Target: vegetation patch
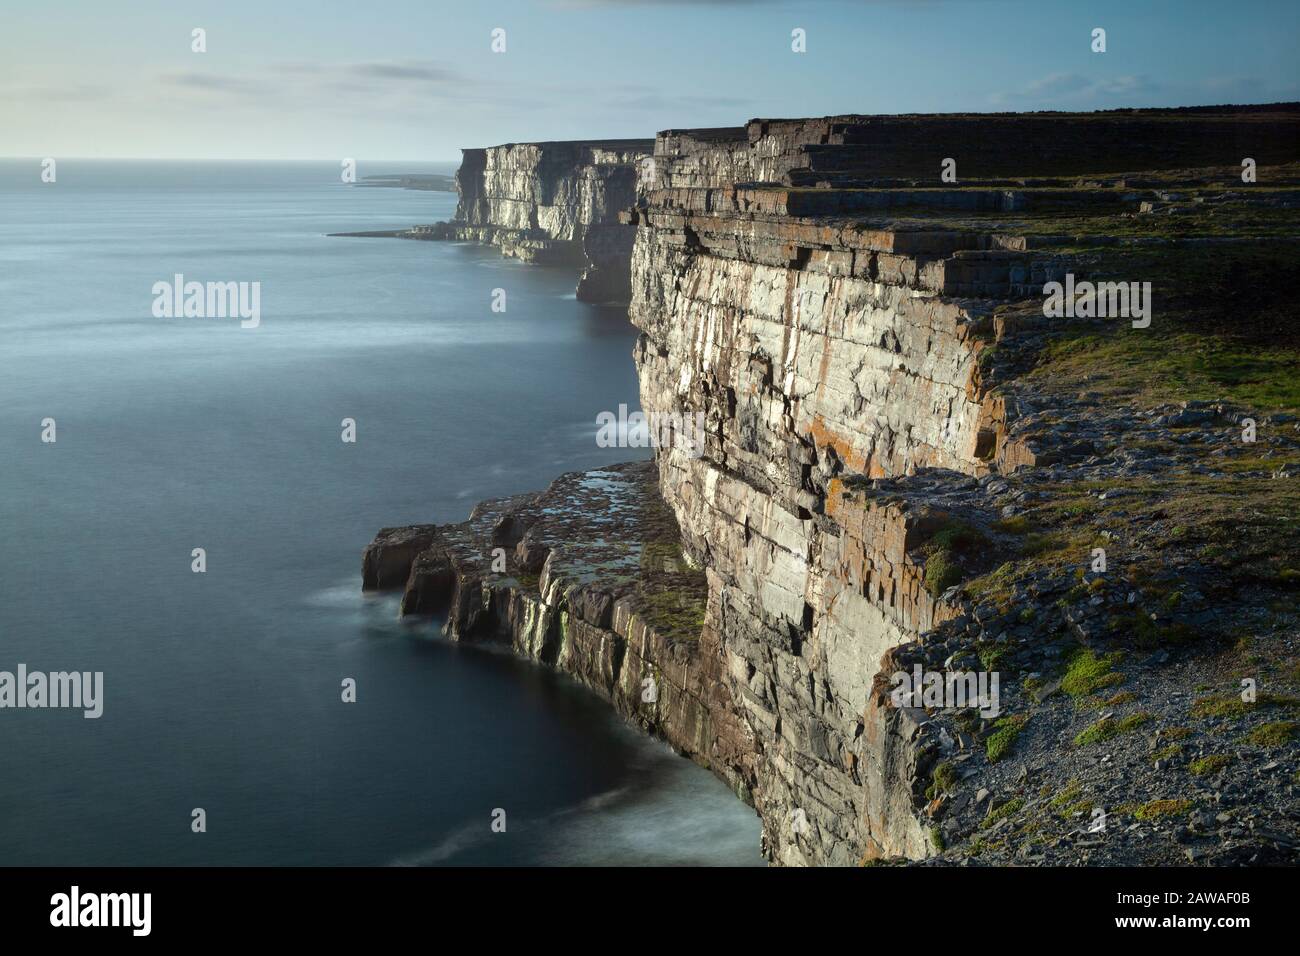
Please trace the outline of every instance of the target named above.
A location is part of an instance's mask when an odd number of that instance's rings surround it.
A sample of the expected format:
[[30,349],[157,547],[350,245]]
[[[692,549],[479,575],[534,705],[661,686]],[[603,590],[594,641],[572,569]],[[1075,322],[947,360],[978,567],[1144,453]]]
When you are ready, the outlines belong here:
[[940,526],[930,537],[924,546],[927,557],[925,563],[925,587],[930,594],[936,597],[949,588],[959,584],[966,574],[960,558],[984,547],[988,543],[985,535],[969,523],[956,519],[950,519]]
[[1012,815],[1022,809],[1025,803],[1025,799],[1017,797],[989,812],[980,824],[981,828],[987,828]]
[[1160,799],[1147,802],[1136,808],[1134,816],[1139,820],[1148,822],[1163,819],[1186,816],[1190,812],[1192,805],[1191,800],[1181,799]]
[[928,832],[931,843],[937,853],[942,853],[946,848],[944,839],[940,828],[936,826],[931,826]]
[[936,765],[932,772],[931,783],[926,792],[927,799],[932,800],[947,792],[953,788],[957,781],[957,775],[954,766],[949,762],[945,761]]
[[1091,649],[1083,648],[1076,652],[1069,658],[1066,670],[1061,682],[1061,688],[1067,695],[1076,698],[1093,693],[1102,688],[1111,686],[1123,682],[1124,676],[1113,669],[1123,658],[1122,652],[1114,652],[1099,658]]
[[1028,721],[1028,716],[1023,714],[1005,717],[998,720],[993,724],[994,730],[986,740],[986,757],[991,762],[997,762],[1004,758],[1011,750],[1016,740]]
[[1300,725],[1293,721],[1277,721],[1264,724],[1252,730],[1246,738],[1249,743],[1261,747],[1277,747],[1286,745],[1295,739],[1300,729]]
[[950,551],[936,551],[927,558],[925,566],[925,587],[933,597],[937,597],[949,588],[961,582],[964,573]]
[[1130,731],[1147,722],[1151,719],[1151,715],[1143,712],[1139,712],[1117,720],[1113,718],[1104,718],[1088,727],[1074,738],[1074,745],[1079,746],[1085,746],[1110,739]]
[[1189,772],[1196,776],[1208,775],[1219,771],[1231,762],[1230,756],[1222,754],[1214,754],[1192,761],[1188,766]]
[[1265,692],[1259,695],[1254,703],[1243,701],[1240,697],[1229,695],[1207,697],[1194,702],[1190,714],[1194,717],[1243,717],[1256,707],[1274,707],[1292,709],[1300,708],[1300,700],[1293,697]]
[[645,620],[656,632],[666,637],[694,640],[698,639],[704,623],[706,604],[704,595],[686,590],[662,589],[640,592],[638,606]]

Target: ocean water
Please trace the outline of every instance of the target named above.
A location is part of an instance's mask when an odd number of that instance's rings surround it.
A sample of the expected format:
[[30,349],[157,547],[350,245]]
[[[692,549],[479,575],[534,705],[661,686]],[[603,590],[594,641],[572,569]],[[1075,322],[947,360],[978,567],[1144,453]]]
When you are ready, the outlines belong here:
[[[395,228],[449,217],[453,194],[344,186],[337,165],[60,161],[54,185],[40,182],[38,161],[0,160],[0,669],[104,671],[104,716],[85,720],[80,711],[0,709],[0,864],[114,865],[759,864],[757,819],[718,780],[623,724],[599,699],[560,676],[505,654],[447,644],[433,622],[399,623],[395,597],[360,594],[360,551],[381,525],[463,519],[477,499],[541,488],[557,474],[639,456],[640,451],[597,448],[595,414],[638,401],[626,316],[574,301],[574,274],[518,264],[474,245],[326,237],[327,232]],[[152,285],[179,272],[188,280],[260,282],[261,325],[243,330],[237,318],[154,318]],[[361,164],[360,174],[450,171],[449,166]],[[206,549],[207,572],[191,572],[192,548]],[[342,419],[356,420],[356,444],[340,441]],[[356,680],[357,703],[341,702],[342,679]],[[506,289],[507,312],[491,312],[493,289]],[[206,811],[206,833],[191,832],[192,809]],[[45,418],[55,419],[57,442],[40,441]],[[506,810],[506,833],[489,828],[495,809]]]

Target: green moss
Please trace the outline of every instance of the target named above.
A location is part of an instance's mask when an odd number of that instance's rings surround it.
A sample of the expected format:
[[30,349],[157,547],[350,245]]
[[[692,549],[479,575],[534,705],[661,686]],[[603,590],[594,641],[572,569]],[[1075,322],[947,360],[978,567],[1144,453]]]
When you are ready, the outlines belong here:
[[1006,653],[1005,647],[992,642],[979,642],[975,647],[983,668],[990,672],[997,670],[1001,661]]
[[999,719],[993,726],[994,730],[986,740],[986,755],[989,762],[998,762],[1009,754],[1016,740],[1028,722],[1028,715],[1014,715]]
[[965,592],[977,599],[990,599],[1001,606],[1005,606],[1010,600],[1012,587],[1018,575],[1018,566],[1016,562],[1006,562],[993,571],[975,578],[966,585]]
[[1124,659],[1122,653],[1116,652],[1099,657],[1090,650],[1085,648],[1078,651],[1069,658],[1066,670],[1061,682],[1061,689],[1068,695],[1075,698],[1090,694],[1104,687],[1112,686],[1123,681],[1123,675],[1113,671],[1113,667]]
[[690,591],[669,589],[644,591],[638,595],[637,609],[652,628],[666,637],[691,640],[698,639],[704,623],[706,603],[704,595]]
[[1152,759],[1157,761],[1173,759],[1181,754],[1183,750],[1183,745],[1175,743],[1160,749],[1152,754]]
[[949,588],[959,583],[963,577],[962,569],[956,562],[950,551],[942,550],[933,553],[927,558],[925,568],[925,587],[932,596],[937,597]]
[[930,841],[936,852],[941,854],[946,849],[945,842],[940,828],[936,826],[931,826],[928,832]]
[[1074,745],[1079,746],[1085,746],[1110,739],[1130,731],[1152,719],[1149,714],[1139,712],[1117,720],[1113,718],[1104,718],[1088,727],[1074,738]]
[[986,539],[982,532],[964,521],[954,519],[947,522],[936,531],[930,539],[929,546],[937,550],[962,550],[981,546],[986,543]]
[[980,824],[980,828],[988,828],[1003,819],[1011,816],[1023,808],[1025,799],[1017,797],[989,812]]
[[1049,801],[1049,808],[1055,810],[1059,810],[1069,805],[1078,799],[1082,792],[1082,786],[1078,780],[1071,780],[1063,790],[1055,797]]
[[1247,741],[1251,744],[1262,747],[1278,747],[1283,746],[1295,739],[1300,729],[1300,725],[1293,721],[1278,721],[1264,724],[1253,729],[1247,736]]
[[1215,773],[1231,762],[1231,757],[1223,754],[1214,754],[1192,761],[1188,766],[1189,771],[1192,775],[1201,776]]
[[1191,708],[1191,716],[1199,718],[1212,717],[1242,717],[1256,707],[1276,707],[1294,709],[1300,707],[1300,700],[1288,696],[1269,693],[1259,694],[1254,704],[1244,701],[1239,697],[1228,695],[1203,698],[1194,702]]
[[971,524],[958,519],[949,519],[936,529],[925,543],[924,548],[928,556],[925,565],[925,587],[934,597],[960,582],[965,575],[958,556],[983,547],[987,544],[987,537]]
[[944,761],[936,765],[932,772],[931,783],[926,792],[927,799],[933,800],[954,787],[957,781],[957,775],[954,766],[949,762]]
[[1192,805],[1190,800],[1182,799],[1160,799],[1147,802],[1137,807],[1133,815],[1139,820],[1148,821],[1186,816],[1190,812]]

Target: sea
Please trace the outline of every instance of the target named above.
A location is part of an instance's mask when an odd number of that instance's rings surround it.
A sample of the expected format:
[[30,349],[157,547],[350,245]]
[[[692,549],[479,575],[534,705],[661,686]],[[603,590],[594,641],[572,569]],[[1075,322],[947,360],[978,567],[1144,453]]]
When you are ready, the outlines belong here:
[[[541,489],[561,473],[641,457],[644,450],[597,447],[596,415],[639,403],[626,312],[576,302],[574,272],[527,265],[472,244],[329,236],[336,232],[394,229],[451,218],[454,193],[367,187],[367,176],[453,172],[448,163],[358,163],[358,183],[343,183],[339,164],[59,160],[49,183],[39,159],[0,160],[0,672],[103,672],[102,716],[71,709],[0,707],[0,865],[521,865],[761,865],[758,818],[721,781],[625,724],[600,698],[562,675],[499,651],[447,643],[436,620],[398,620],[396,595],[361,593],[361,551],[381,526],[464,520],[478,499]],[[159,316],[156,287],[183,280],[258,284],[258,324],[235,317]]]

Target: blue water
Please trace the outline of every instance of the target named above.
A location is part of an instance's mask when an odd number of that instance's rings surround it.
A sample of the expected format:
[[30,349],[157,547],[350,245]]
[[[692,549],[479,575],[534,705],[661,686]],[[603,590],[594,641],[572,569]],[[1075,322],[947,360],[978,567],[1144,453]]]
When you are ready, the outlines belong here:
[[[562,677],[506,655],[444,643],[431,623],[398,623],[395,598],[360,595],[360,551],[381,525],[463,519],[477,499],[541,488],[556,475],[638,455],[595,446],[595,414],[638,399],[626,316],[573,300],[574,274],[523,265],[473,245],[326,237],[327,232],[396,228],[450,217],[454,195],[342,185],[336,164],[59,162],[57,183],[42,184],[37,161],[3,161],[0,179],[0,669],[104,671],[104,717],[94,721],[68,710],[0,710],[0,864],[757,864],[758,821],[715,778],[622,724],[601,701]],[[261,282],[261,326],[242,330],[237,318],[153,318],[151,286],[178,273],[195,280]],[[360,174],[449,171],[443,167],[361,165]],[[191,572],[191,549],[206,548],[207,573]],[[356,419],[358,442],[340,441],[341,419]],[[357,703],[340,701],[340,681],[357,680]],[[57,442],[40,442],[42,419],[56,419]],[[207,833],[191,833],[191,810],[206,810]],[[490,311],[494,288],[507,290],[507,312]],[[494,809],[507,811],[505,834],[489,829]]]

